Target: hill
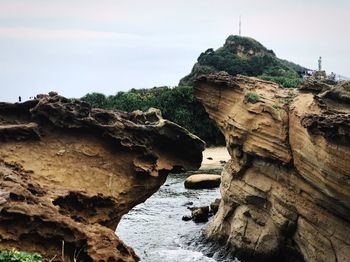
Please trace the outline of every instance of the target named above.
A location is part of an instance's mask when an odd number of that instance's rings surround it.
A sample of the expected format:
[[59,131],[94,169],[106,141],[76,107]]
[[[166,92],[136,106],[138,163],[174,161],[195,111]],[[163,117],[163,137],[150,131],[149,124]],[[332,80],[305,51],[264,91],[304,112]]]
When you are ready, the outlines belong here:
[[216,50],[211,48],[200,54],[190,74],[181,79],[179,85],[192,85],[193,80],[201,75],[221,71],[225,71],[231,75],[235,75],[240,74],[248,76],[255,76],[265,80],[273,81],[287,88],[296,87],[302,80],[301,75],[307,69],[294,63],[278,58],[273,51],[268,49],[254,39],[247,37],[243,37],[235,35],[231,35],[226,40],[223,46]]

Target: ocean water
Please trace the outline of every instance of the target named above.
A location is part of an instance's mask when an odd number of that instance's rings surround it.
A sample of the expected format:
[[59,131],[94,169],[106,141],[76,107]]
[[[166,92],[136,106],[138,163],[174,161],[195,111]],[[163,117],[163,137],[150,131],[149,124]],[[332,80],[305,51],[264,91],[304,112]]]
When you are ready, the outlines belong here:
[[[137,206],[124,216],[117,228],[117,235],[127,244],[132,247],[143,262],[193,262],[238,261],[223,249],[206,242],[203,237],[202,231],[206,227],[207,223],[199,223],[197,224],[192,221],[182,221],[182,215],[190,215],[190,210],[186,207],[193,206],[197,206],[210,205],[211,202],[220,197],[219,189],[193,190],[185,189],[183,183],[187,175],[185,174],[173,174],[168,176],[166,183],[150,198],[144,203]],[[193,205],[188,204],[193,201]]]

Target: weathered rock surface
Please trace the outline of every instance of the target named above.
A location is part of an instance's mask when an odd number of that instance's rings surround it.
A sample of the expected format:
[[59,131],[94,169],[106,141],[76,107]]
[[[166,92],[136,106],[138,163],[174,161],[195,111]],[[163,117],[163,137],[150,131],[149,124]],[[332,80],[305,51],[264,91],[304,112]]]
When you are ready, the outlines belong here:
[[198,174],[196,175],[192,175],[186,178],[185,182],[184,183],[185,188],[190,189],[206,189],[215,188],[219,187],[221,179],[221,175],[209,174]]
[[218,198],[214,200],[210,205],[210,211],[214,216],[217,212],[221,201],[221,199]]
[[[231,246],[233,252],[246,261],[262,261],[266,260],[287,261],[350,261],[350,159],[349,128],[350,106],[345,98],[349,82],[340,83],[335,93],[343,95],[337,96],[309,93],[304,89],[303,91],[283,89],[274,83],[242,76],[232,77],[222,73],[199,77],[195,83],[195,95],[204,105],[211,118],[215,120],[225,136],[228,150],[231,156],[222,173],[221,188],[222,199],[217,213],[206,232],[208,238]],[[248,93],[254,93],[260,100],[255,103],[249,103],[245,98]],[[332,87],[325,90],[319,87],[320,92],[332,92]]]
[[320,79],[316,77],[318,76],[312,76],[307,79],[307,80],[302,82],[298,87],[298,89],[302,91],[318,93],[323,92],[327,90],[330,90],[336,83],[335,81],[326,79]]
[[0,103],[0,250],[15,249],[40,252],[46,258],[51,261],[138,261],[138,256],[115,235],[115,230],[123,214],[152,195],[164,183],[167,173],[182,169],[189,170],[199,168],[202,158],[203,142],[177,125],[162,118],[157,110],[151,110],[145,113],[139,112],[130,113],[93,109],[88,104],[78,100],[70,100],[53,94],[40,99],[18,104]]

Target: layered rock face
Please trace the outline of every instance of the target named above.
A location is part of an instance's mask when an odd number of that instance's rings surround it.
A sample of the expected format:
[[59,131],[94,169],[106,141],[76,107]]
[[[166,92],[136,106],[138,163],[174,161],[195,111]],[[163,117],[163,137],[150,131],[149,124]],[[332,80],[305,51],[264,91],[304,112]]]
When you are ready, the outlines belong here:
[[311,88],[304,91],[282,89],[276,84],[258,79],[241,76],[232,77],[224,73],[217,73],[198,78],[195,82],[195,96],[205,107],[211,118],[215,120],[225,136],[228,150],[231,156],[222,173],[221,192],[222,198],[218,212],[206,231],[207,238],[232,246],[232,251],[245,261],[273,261],[350,261],[350,106],[346,99],[349,94],[349,82],[344,82],[335,87],[326,88],[325,93],[320,93],[324,88],[315,88],[317,83],[310,84]]
[[71,100],[54,95],[19,104],[0,103],[0,250],[9,250],[14,248],[23,251],[34,251],[39,252],[50,261],[138,261],[138,256],[115,235],[115,229],[123,214],[152,195],[164,182],[168,173],[174,171],[195,169],[200,166],[204,144],[201,140],[177,125],[161,118],[159,111],[151,110],[145,113],[139,112],[128,113],[96,109],[92,109],[89,104],[78,100]]

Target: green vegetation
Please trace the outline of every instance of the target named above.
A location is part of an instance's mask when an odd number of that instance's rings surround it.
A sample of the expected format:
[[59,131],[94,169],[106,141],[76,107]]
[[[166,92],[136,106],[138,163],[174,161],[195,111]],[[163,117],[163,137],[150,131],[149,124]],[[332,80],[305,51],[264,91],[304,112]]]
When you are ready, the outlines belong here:
[[302,79],[297,77],[293,77],[275,76],[262,75],[258,78],[265,80],[274,82],[286,88],[294,88],[298,86],[302,81]]
[[247,102],[252,103],[256,103],[260,101],[261,99],[261,97],[257,94],[253,92],[249,92],[245,94],[245,100],[246,98]]
[[301,75],[306,69],[296,64],[277,58],[272,50],[269,50],[252,38],[236,36],[229,36],[226,40],[224,46],[214,51],[212,48],[207,50],[198,57],[197,62],[194,66],[191,73],[180,81],[180,85],[190,85],[194,79],[203,74],[220,71],[225,71],[231,75],[235,75],[240,74],[250,76],[255,76],[267,80],[275,82],[287,88],[296,87],[301,81]]
[[209,144],[223,144],[224,140],[223,136],[214,123],[208,116],[203,107],[199,102],[194,99],[192,87],[187,86],[174,87],[176,88],[164,87],[157,87],[149,89],[133,89],[127,92],[118,92],[116,95],[107,97],[99,93],[94,93],[88,94],[81,99],[88,102],[94,107],[109,109],[116,109],[131,112],[129,111],[140,110],[145,111],[152,107],[160,109],[164,118],[174,122],[184,127],[204,140]]
[[[236,36],[229,36],[226,40],[224,46],[216,50],[209,49],[200,55],[190,74],[182,79],[179,86],[174,88],[164,87],[157,87],[150,89],[131,90],[127,92],[119,92],[115,95],[106,97],[105,95],[97,93],[86,94],[82,99],[90,103],[94,107],[127,111],[141,110],[146,112],[151,106],[161,110],[164,118],[172,121],[184,127],[204,140],[209,144],[224,144],[224,138],[213,122],[209,118],[202,105],[194,99],[193,92],[191,85],[194,79],[203,74],[208,74],[213,72],[224,71],[232,75],[240,74],[250,76],[255,76],[262,79],[275,82],[287,88],[292,88],[297,86],[301,81],[301,75],[306,69],[296,64],[277,58],[274,52],[266,48],[261,44],[252,38]],[[251,103],[255,103],[261,100],[260,96],[254,93],[247,93],[246,100]]]
[[31,253],[15,251],[0,251],[0,262],[41,262],[45,261],[43,260],[42,256],[36,253]]

